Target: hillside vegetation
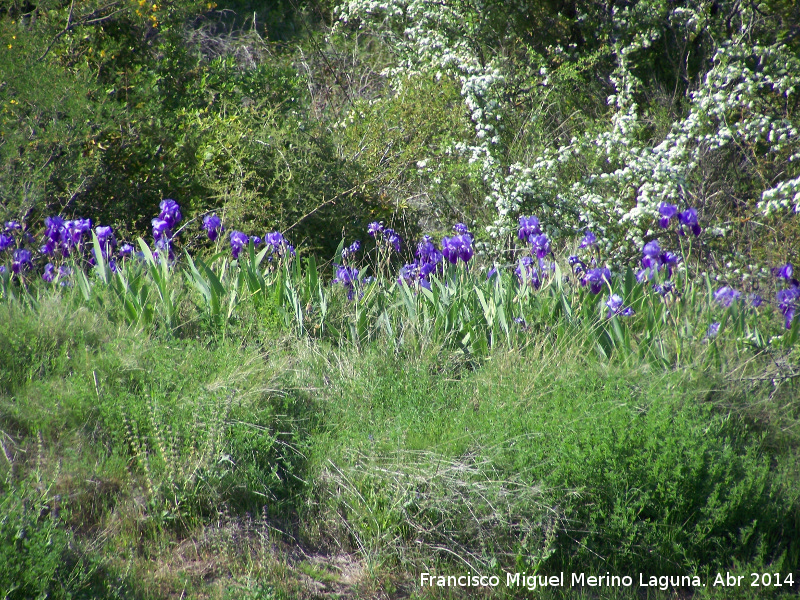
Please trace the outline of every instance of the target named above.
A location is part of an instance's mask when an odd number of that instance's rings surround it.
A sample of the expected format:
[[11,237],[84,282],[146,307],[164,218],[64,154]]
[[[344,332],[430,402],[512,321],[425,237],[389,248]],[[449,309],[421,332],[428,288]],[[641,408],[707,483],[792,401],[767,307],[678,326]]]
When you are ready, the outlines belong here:
[[[0,594],[5,598],[528,598],[751,598],[796,596],[800,587],[800,219],[800,13],[795,2],[625,2],[605,4],[545,2],[389,0],[247,2],[0,0],[0,555]],[[560,576],[567,585],[538,590],[507,584],[507,574]],[[423,575],[497,577],[498,585],[429,585]],[[632,577],[633,584],[570,586],[573,575]]]

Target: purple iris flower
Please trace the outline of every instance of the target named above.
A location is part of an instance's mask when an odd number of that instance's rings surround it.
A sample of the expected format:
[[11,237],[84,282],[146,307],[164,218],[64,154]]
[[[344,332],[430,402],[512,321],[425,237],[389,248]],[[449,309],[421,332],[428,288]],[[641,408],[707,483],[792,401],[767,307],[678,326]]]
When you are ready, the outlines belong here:
[[634,316],[635,312],[631,307],[623,307],[623,300],[618,294],[612,294],[606,304],[608,310],[607,313],[607,318],[610,318],[615,315],[620,315],[624,317]]
[[495,265],[488,271],[487,276],[487,280],[499,276],[499,270],[497,266]]
[[398,284],[402,284],[404,282],[410,286],[417,280],[419,273],[418,265],[415,263],[407,263],[402,266],[398,275]]
[[568,257],[568,261],[570,265],[573,269],[573,272],[577,275],[586,270],[586,266],[584,262],[576,255],[572,255]]
[[153,236],[155,240],[159,240],[165,238],[169,238],[171,234],[169,221],[159,218],[155,218],[151,220]]
[[72,273],[72,269],[65,265],[59,267],[58,273],[58,277],[60,281],[60,285],[63,287],[71,286],[70,282],[67,280]]
[[614,313],[618,312],[623,306],[623,300],[620,296],[616,294],[612,294],[608,301],[606,303],[608,309]]
[[675,288],[674,283],[668,280],[663,282],[663,284],[654,283],[651,288],[657,293],[664,297],[673,292]]
[[800,286],[794,286],[778,291],[776,295],[776,299],[778,306],[785,318],[785,325],[786,329],[791,329],[792,324],[797,308],[800,303]]
[[95,228],[95,233],[99,242],[101,246],[105,246],[109,245],[113,247],[116,246],[116,242],[113,231],[112,227],[108,226],[99,226]]
[[445,259],[452,264],[456,264],[458,257],[458,243],[456,240],[456,235],[452,238],[444,237],[442,239],[442,252]]
[[211,241],[216,241],[220,233],[224,231],[221,220],[216,214],[204,216],[203,223],[203,229],[205,229]]
[[718,335],[720,328],[720,322],[714,322],[709,325],[706,334],[706,338],[710,339],[715,337]]
[[368,225],[368,234],[376,239],[380,236],[384,243],[389,245],[397,252],[399,252],[401,247],[401,238],[392,228],[384,228],[383,223],[373,222]]
[[542,233],[541,230],[540,223],[537,217],[533,216],[528,217],[520,216],[519,219],[519,229],[518,233],[519,239],[525,241],[529,239],[531,235],[538,235]]
[[669,223],[671,219],[675,217],[678,213],[678,209],[676,205],[665,203],[662,202],[659,206],[659,210],[660,218],[659,223],[660,227],[665,229],[669,227]]
[[83,233],[81,225],[79,224],[77,220],[68,220],[65,224],[66,233],[62,236],[64,242],[68,247],[76,245],[80,243]]
[[14,245],[14,238],[4,233],[0,233],[0,252],[7,250]]
[[452,264],[456,264],[459,259],[466,263],[471,259],[474,254],[471,237],[464,235],[457,235],[450,238],[446,237],[442,239],[442,255]]
[[595,234],[590,231],[586,231],[586,232],[579,246],[582,249],[589,248],[593,247],[597,245],[597,238]]
[[788,281],[793,278],[793,265],[790,263],[788,263],[779,268],[778,272],[778,276]]
[[6,231],[22,230],[22,226],[19,222],[14,220],[10,220],[10,221],[5,222],[5,227]]
[[661,254],[659,258],[662,265],[666,267],[667,278],[672,276],[674,267],[681,261],[681,257],[677,255],[670,251],[666,251]]
[[182,218],[180,207],[176,201],[171,199],[165,199],[160,204],[160,208],[159,219],[166,221],[169,229],[172,229]]
[[25,268],[31,267],[32,253],[28,250],[23,248],[15,250],[12,256],[12,262],[11,269],[13,273],[18,274]]
[[45,218],[45,236],[51,240],[54,245],[62,241],[62,237],[66,230],[64,221],[59,215]]
[[47,263],[44,268],[44,271],[42,275],[42,279],[46,282],[50,283],[54,279],[56,274],[56,270],[55,266],[51,263]]
[[611,271],[607,268],[595,268],[587,271],[587,272],[583,280],[584,285],[589,285],[590,291],[593,294],[598,294],[602,290],[604,283],[610,283],[611,279]]
[[0,251],[5,251],[10,247],[14,245],[14,240],[12,236],[4,233],[0,233]]
[[782,266],[773,268],[772,273],[777,277],[795,285],[797,285],[796,281],[793,277],[794,269],[792,263],[788,263]]
[[538,258],[543,258],[551,252],[550,242],[546,234],[541,234],[539,235],[532,235],[529,237],[529,241],[533,247]]
[[44,245],[40,246],[40,253],[48,256],[52,254],[55,250],[56,246],[56,242],[48,238]]
[[749,302],[753,308],[757,308],[761,306],[763,302],[762,298],[759,294],[753,293],[748,296]]
[[660,262],[659,258],[661,253],[661,249],[658,240],[652,240],[643,246],[643,257],[641,261],[642,266],[647,269],[647,268],[658,269]]
[[527,281],[528,285],[536,289],[540,289],[541,281],[533,259],[531,256],[525,256],[520,259],[515,271],[517,277],[519,282]]
[[437,270],[437,264],[430,262],[420,263],[419,261],[405,264],[399,271],[398,284],[405,283],[410,286],[416,283],[425,288],[431,290],[431,285],[428,277]]
[[285,256],[287,252],[290,254],[294,255],[294,248],[289,244],[287,239],[278,231],[275,231],[264,235],[264,244],[270,249],[270,253],[281,257]]
[[351,256],[357,253],[361,249],[361,244],[359,240],[355,240],[348,248],[343,248],[342,253],[342,260],[347,259]]
[[419,243],[415,254],[421,263],[437,263],[441,261],[443,257],[442,252],[438,250],[435,244],[432,240],[431,236],[425,235],[420,243]]
[[338,283],[344,285],[348,291],[348,300],[352,301],[355,296],[355,287],[358,283],[358,277],[359,273],[357,268],[345,266],[337,266],[336,277],[333,281],[333,283]]
[[[702,230],[698,223],[698,214],[696,208],[688,208],[687,210],[680,213],[678,215],[679,222],[684,226],[690,227],[695,236],[699,236]],[[682,236],[684,234],[682,226],[679,232]]]
[[396,252],[399,252],[401,247],[401,239],[399,235],[392,229],[386,227],[383,232],[388,243],[393,247]]
[[286,243],[284,236],[278,231],[273,231],[273,232],[265,234],[264,240],[266,245],[271,247],[275,251]]
[[91,229],[91,219],[84,219],[80,218],[82,219],[77,219],[73,221],[75,228],[82,234],[88,233]]
[[792,329],[792,322],[795,316],[796,310],[796,306],[791,306],[784,312],[785,322],[785,329]]
[[134,250],[132,245],[130,244],[126,243],[121,246],[121,247],[119,251],[119,255],[124,258],[130,257]]
[[247,235],[242,232],[238,231],[232,231],[230,235],[230,243],[232,251],[232,255],[234,259],[238,259],[240,252],[249,244],[249,239]]
[[420,278],[427,279],[430,275],[435,273],[438,268],[438,263],[428,262],[426,263],[417,263],[419,272]]
[[459,252],[459,256],[463,262],[468,263],[470,259],[474,256],[474,252],[472,244],[472,239],[470,235],[461,235],[462,241],[461,246]]
[[729,286],[724,286],[716,291],[713,296],[716,302],[725,307],[730,307],[733,303],[735,301],[739,299],[741,295],[738,291]]

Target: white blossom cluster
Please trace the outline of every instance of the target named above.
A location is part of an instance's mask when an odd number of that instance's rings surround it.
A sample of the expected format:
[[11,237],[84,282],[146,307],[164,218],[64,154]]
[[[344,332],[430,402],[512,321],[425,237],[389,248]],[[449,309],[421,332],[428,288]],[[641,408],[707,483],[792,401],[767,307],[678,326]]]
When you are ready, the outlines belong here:
[[[781,43],[766,46],[753,44],[752,28],[757,19],[754,9],[743,6],[731,26],[735,33],[719,45],[701,85],[688,96],[688,111],[657,144],[639,142],[645,125],[636,98],[642,84],[632,71],[638,54],[658,41],[664,17],[691,42],[710,25],[707,3],[693,0],[672,8],[658,0],[644,1],[616,11],[612,28],[620,33],[614,47],[617,66],[611,80],[616,92],[607,99],[613,111],[607,130],[573,138],[565,145],[534,150],[526,164],[503,164],[499,134],[504,110],[505,63],[496,58],[484,65],[468,42],[473,14],[463,13],[463,4],[440,0],[349,0],[341,4],[337,13],[342,23],[370,24],[392,38],[400,59],[389,75],[405,75],[419,71],[447,72],[462,81],[461,93],[475,127],[475,141],[455,148],[479,165],[491,194],[487,199],[498,213],[488,232],[499,249],[513,232],[520,214],[535,213],[553,234],[590,228],[606,251],[619,256],[634,252],[654,230],[660,202],[678,204],[682,209],[702,195],[695,190],[705,164],[718,153],[734,148],[760,172],[766,172],[759,198],[751,199],[766,216],[784,210],[800,211],[800,119],[794,106],[800,89],[800,60]],[[706,230],[723,237],[729,229],[725,223],[710,221],[701,204],[699,208]],[[570,182],[562,176],[568,165],[584,165],[581,177]],[[586,164],[596,165],[587,173]]]

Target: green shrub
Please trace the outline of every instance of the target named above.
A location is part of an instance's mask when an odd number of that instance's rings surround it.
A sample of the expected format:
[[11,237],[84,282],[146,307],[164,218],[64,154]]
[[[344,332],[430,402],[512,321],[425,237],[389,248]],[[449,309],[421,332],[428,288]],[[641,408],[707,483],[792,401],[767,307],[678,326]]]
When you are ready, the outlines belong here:
[[52,598],[56,600],[128,597],[129,587],[121,578],[114,579],[106,569],[102,558],[79,550],[79,542],[65,522],[71,509],[69,500],[53,493],[43,480],[32,477],[14,481],[9,477],[0,485],[0,591],[7,600],[28,600],[34,598]]

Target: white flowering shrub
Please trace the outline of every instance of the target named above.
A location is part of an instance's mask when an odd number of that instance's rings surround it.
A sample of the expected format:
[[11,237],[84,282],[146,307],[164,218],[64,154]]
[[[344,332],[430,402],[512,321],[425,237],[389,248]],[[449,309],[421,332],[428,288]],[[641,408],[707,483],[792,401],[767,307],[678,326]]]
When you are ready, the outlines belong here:
[[[724,247],[739,223],[800,212],[800,145],[798,107],[800,60],[795,49],[777,40],[774,24],[760,7],[728,1],[713,5],[691,0],[678,5],[649,1],[617,9],[601,23],[596,15],[577,14],[576,22],[597,20],[597,36],[607,38],[614,67],[609,76],[608,117],[605,125],[584,128],[565,139],[511,152],[503,128],[515,109],[510,90],[518,64],[500,51],[490,55],[479,45],[481,11],[491,13],[492,2],[470,4],[424,0],[348,0],[336,9],[341,26],[369,28],[392,44],[398,60],[385,74],[399,87],[409,74],[425,71],[457,77],[464,106],[475,128],[472,142],[455,144],[454,150],[480,168],[495,215],[487,229],[495,250],[505,247],[515,231],[519,215],[535,213],[553,234],[593,230],[606,251],[618,257],[635,254],[646,240],[658,235],[658,206],[663,202],[697,208],[706,233],[699,242]],[[656,72],[671,69],[675,74],[674,107],[669,113],[671,124],[654,133],[649,98]],[[533,86],[540,97],[550,92],[550,71],[543,65]],[[565,48],[552,48],[551,56],[565,53]]]

